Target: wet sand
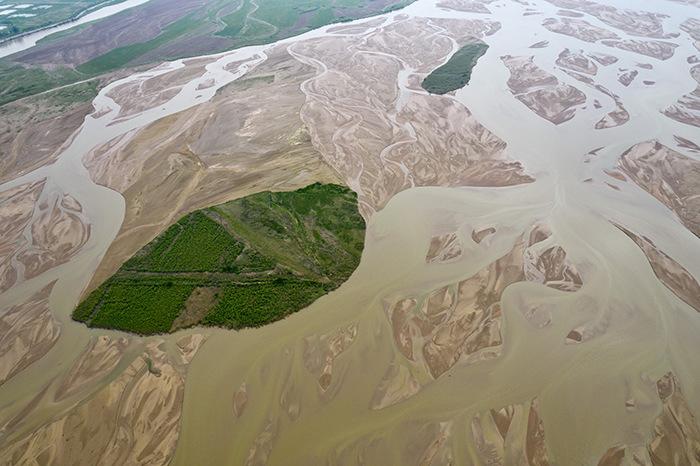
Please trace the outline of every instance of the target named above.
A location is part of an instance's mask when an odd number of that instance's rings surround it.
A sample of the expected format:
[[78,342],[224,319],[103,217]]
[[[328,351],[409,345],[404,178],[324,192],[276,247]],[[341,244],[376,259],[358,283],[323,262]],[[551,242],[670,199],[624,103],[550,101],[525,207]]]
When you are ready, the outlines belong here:
[[[672,464],[671,451],[690,462],[697,455],[700,390],[696,352],[700,315],[695,309],[700,258],[692,207],[697,129],[661,112],[697,87],[686,57],[694,52],[694,39],[680,27],[697,10],[681,3],[663,4],[669,17],[641,15],[634,25],[615,13],[602,15],[587,1],[540,1],[529,7],[515,2],[481,2],[492,14],[454,2],[421,1],[383,18],[317,31],[267,47],[255,47],[208,58],[203,71],[167,76],[186,65],[179,61],[107,86],[95,100],[97,118],[90,117],[57,162],[0,186],[2,215],[12,216],[12,246],[31,240],[32,225],[53,225],[41,205],[80,212],[91,232],[76,252],[34,276],[21,269],[1,297],[4,308],[38,301],[45,287],[57,279],[48,301],[53,320],[37,317],[32,324],[48,333],[57,324],[61,332],[50,349],[24,356],[0,388],[0,461],[15,463],[41,457],[45,463],[150,461],[154,464],[378,464]],[[131,199],[92,182],[90,175],[125,193],[127,184],[102,154],[133,154],[126,142],[141,139],[144,148],[161,134],[150,125],[166,125],[197,157],[206,155],[216,132],[194,144],[172,119],[217,101],[215,90],[264,66],[277,46],[311,71],[299,85],[304,101],[293,116],[306,124],[316,157],[359,194],[368,223],[366,245],[360,267],[344,285],[300,312],[264,328],[239,331],[191,329],[165,337],[144,338],[84,328],[67,317],[118,233]],[[472,35],[476,34],[490,46],[475,68],[469,86],[445,97],[427,96],[416,84]],[[582,12],[587,22],[629,44],[650,37],[676,44],[672,57],[644,55],[645,48],[607,46],[603,38],[559,33],[544,18],[562,18],[560,7]],[[572,87],[585,98],[562,120],[550,116],[546,99],[539,107],[517,97],[553,85]],[[117,88],[152,78],[152,109],[135,108]],[[632,69],[643,60],[651,62],[628,87],[618,80],[618,68]],[[515,82],[502,56],[530,63]],[[596,124],[622,106],[629,115],[610,125]],[[248,139],[265,130],[265,121],[243,126]],[[87,152],[101,146],[91,157],[91,173],[80,164]],[[26,192],[21,203],[3,205],[18,191]],[[610,1],[618,9],[631,8],[630,1]],[[219,161],[237,158],[234,150]]]

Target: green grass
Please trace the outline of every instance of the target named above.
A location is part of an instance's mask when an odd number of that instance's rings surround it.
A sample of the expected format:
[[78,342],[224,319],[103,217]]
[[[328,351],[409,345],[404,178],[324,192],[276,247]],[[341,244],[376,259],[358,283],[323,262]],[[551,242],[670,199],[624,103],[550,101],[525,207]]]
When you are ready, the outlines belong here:
[[158,238],[143,252],[130,259],[124,266],[124,270],[162,272],[221,271],[223,264],[236,258],[244,248],[243,244],[236,240],[218,223],[214,221],[202,212],[196,212],[185,217],[166,231],[164,235]]
[[119,271],[88,296],[74,311],[73,318],[90,326],[119,329],[144,334],[168,332],[182,310],[190,293],[197,287],[218,288],[222,291],[209,309],[200,308],[194,315],[201,315],[201,324],[235,328],[264,325],[305,307],[324,294],[340,286],[358,266],[364,242],[365,224],[357,209],[357,195],[347,188],[335,185],[314,184],[293,192],[263,192],[186,215],[130,258]]
[[0,102],[0,106],[26,96],[37,94],[54,88],[60,86],[81,80],[83,76],[76,71],[64,68],[48,71],[38,68],[0,63]]
[[[355,193],[336,185],[314,184],[297,191],[292,197],[287,193],[260,193],[215,207],[218,211],[246,241],[277,261],[293,270],[312,276],[330,278],[349,275],[356,266],[356,260],[361,253],[364,239],[364,221],[357,211],[357,199]],[[332,235],[324,234],[332,231]]]
[[234,47],[256,44],[263,44],[289,37],[336,22],[356,19],[395,10],[411,3],[414,0],[403,0],[380,10],[374,6],[371,0],[257,0],[258,9],[254,9],[249,0],[244,0],[243,6],[238,10],[222,18],[225,23],[226,27],[217,32],[217,35],[233,39]]
[[477,42],[468,44],[458,50],[446,63],[429,74],[422,82],[422,87],[429,92],[433,94],[444,94],[461,88],[468,84],[470,79],[472,70],[478,60],[488,49],[488,45],[481,42]]
[[246,23],[246,19],[248,15],[253,8],[249,0],[245,0],[241,7],[234,12],[221,18],[226,25],[226,27],[218,32],[218,35],[222,36],[233,37],[237,36],[242,30]]
[[289,314],[305,307],[327,292],[322,284],[291,279],[257,285],[234,285],[225,287],[217,305],[211,313],[206,316],[202,324],[233,328],[258,327],[279,319]]
[[387,6],[382,10],[382,13],[385,13],[399,10],[409,5],[414,1],[416,0],[402,0],[398,2]]
[[81,302],[72,314],[73,319],[80,322],[87,322],[90,318],[95,308],[99,304],[101,299],[104,294],[106,288],[104,285],[91,292],[90,295],[85,300]]
[[108,328],[128,331],[140,334],[164,333],[169,331],[173,321],[178,315],[185,301],[195,287],[187,285],[159,285],[141,284],[137,282],[112,283],[102,296],[99,311],[90,321],[91,326],[101,328]]
[[158,36],[151,40],[114,49],[107,53],[93,59],[77,67],[78,71],[86,75],[97,75],[125,67],[131,62],[143,55],[181,36],[186,33],[197,25],[197,21],[190,15],[178,20],[167,26]]
[[318,9],[315,13],[311,21],[310,26],[313,29],[332,23],[335,19],[335,15],[332,8],[328,7],[324,7]]
[[319,0],[312,2],[304,0],[261,0],[257,2],[258,8],[252,16],[258,19],[271,24],[279,28],[291,28],[297,21],[301,13],[320,6],[327,3],[328,0]]

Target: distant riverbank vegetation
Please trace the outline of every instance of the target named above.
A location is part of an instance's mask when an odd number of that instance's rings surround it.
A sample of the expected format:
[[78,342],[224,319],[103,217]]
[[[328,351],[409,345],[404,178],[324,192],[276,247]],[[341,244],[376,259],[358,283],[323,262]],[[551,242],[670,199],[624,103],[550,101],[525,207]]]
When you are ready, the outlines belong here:
[[[333,23],[348,21],[384,13],[411,4],[414,0],[207,0],[200,1],[184,0],[176,5],[168,0],[150,0],[145,3],[109,17],[50,35],[30,49],[0,60],[0,105],[60,86],[96,77],[106,78],[101,81],[113,79],[125,69],[134,69],[169,60],[226,51],[250,45],[267,44]],[[105,51],[105,37],[109,37],[109,49]],[[105,34],[113,29],[114,35]]]
[[472,71],[479,58],[485,54],[489,46],[482,42],[476,42],[465,45],[461,48],[443,65],[436,69],[425,78],[422,83],[422,87],[430,93],[442,95],[456,90],[465,86],[469,83]]
[[17,36],[48,27],[65,23],[76,19],[93,10],[120,3],[125,0],[46,0],[26,2],[9,0],[0,0],[0,40],[7,40]]
[[90,294],[74,311],[73,318],[92,327],[116,329],[142,334],[165,333],[196,324],[233,328],[257,327],[280,319],[309,305],[347,280],[358,265],[364,244],[365,223],[358,211],[356,194],[345,187],[317,183],[293,192],[264,192],[188,214],[144,247],[125,263],[118,272]]

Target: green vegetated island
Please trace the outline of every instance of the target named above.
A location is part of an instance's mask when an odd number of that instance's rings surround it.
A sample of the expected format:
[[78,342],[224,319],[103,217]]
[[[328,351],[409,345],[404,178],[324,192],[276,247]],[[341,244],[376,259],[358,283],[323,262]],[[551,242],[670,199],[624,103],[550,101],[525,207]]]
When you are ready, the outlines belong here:
[[462,47],[455,53],[454,53],[446,63],[433,71],[422,82],[422,87],[430,93],[442,95],[461,88],[468,84],[471,77],[471,73],[479,58],[484,55],[489,46],[482,42],[473,42]]
[[199,324],[237,329],[260,326],[280,319],[305,307],[342,284],[358,266],[364,243],[365,223],[359,213],[356,193],[339,185],[317,183],[293,192],[263,192],[188,214],[136,253],[111,277],[90,294],[73,312],[73,318],[92,327],[115,329],[144,334],[164,333]]

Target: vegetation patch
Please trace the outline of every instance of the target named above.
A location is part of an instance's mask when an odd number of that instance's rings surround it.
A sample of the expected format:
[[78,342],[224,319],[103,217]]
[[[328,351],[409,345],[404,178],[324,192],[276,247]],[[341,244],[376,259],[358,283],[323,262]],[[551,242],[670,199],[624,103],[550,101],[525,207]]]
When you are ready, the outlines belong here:
[[27,67],[0,62],[0,76],[2,76],[2,80],[0,80],[0,106],[18,99],[45,91],[80,80],[82,75],[76,71],[65,68],[61,68],[51,71],[47,71],[37,67]]
[[403,0],[397,3],[388,3],[376,0],[243,0],[241,6],[233,12],[221,18],[226,26],[215,34],[231,39],[235,47],[272,42],[336,22],[346,21],[374,15],[402,7],[414,0]]
[[250,285],[230,285],[225,287],[218,303],[208,315],[203,320],[203,324],[238,328],[245,327],[258,327],[283,317],[307,306],[330,290],[329,284],[293,279],[280,279],[269,282]]
[[93,80],[80,82],[53,90],[48,92],[40,98],[35,96],[31,101],[37,100],[41,100],[45,103],[49,103],[52,108],[56,108],[60,111],[72,106],[76,104],[80,104],[90,102],[97,96],[99,80],[94,78]]
[[309,305],[321,296],[338,287],[349,277],[358,265],[364,244],[365,223],[358,211],[356,194],[343,186],[317,183],[293,192],[263,192],[186,215],[130,258],[113,276],[86,297],[73,312],[73,318],[92,327],[117,329],[142,334],[166,333],[176,329],[199,324],[231,328],[256,327],[278,320]]
[[430,93],[441,95],[461,88],[468,84],[470,79],[472,70],[481,56],[486,52],[489,46],[482,42],[476,42],[468,44],[461,48],[443,65],[436,69],[425,78],[422,83],[422,87]]
[[78,66],[77,70],[85,75],[96,75],[107,72],[126,67],[129,63],[149,52],[173,41],[189,31],[198,24],[191,16],[186,16],[170,24],[156,37],[148,41],[116,48],[85,63]]

